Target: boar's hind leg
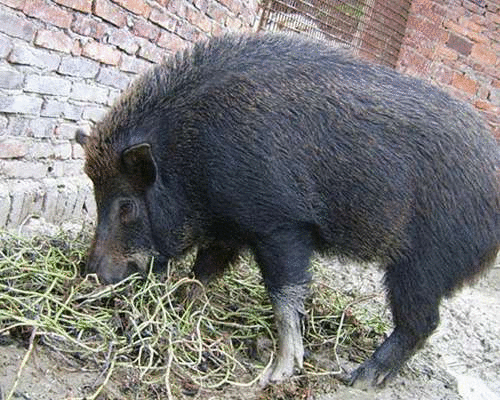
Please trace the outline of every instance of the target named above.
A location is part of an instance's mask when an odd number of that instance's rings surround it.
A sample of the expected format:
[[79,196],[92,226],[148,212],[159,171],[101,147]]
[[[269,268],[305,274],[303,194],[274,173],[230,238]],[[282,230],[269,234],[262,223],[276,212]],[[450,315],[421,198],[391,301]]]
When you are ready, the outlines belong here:
[[204,284],[206,284],[215,278],[222,276],[227,267],[232,263],[234,263],[239,255],[240,247],[234,243],[222,242],[215,242],[198,250],[196,259],[193,268],[193,272],[195,277]]
[[[415,351],[419,349],[436,328],[439,322],[439,305],[443,290],[440,286],[438,276],[432,276],[432,267],[424,266],[414,258],[409,257],[388,267],[386,274],[386,284],[390,301],[395,329],[379,348],[374,352],[372,356],[353,372],[348,383],[360,388],[383,386],[396,375],[399,370]],[[427,261],[432,259],[427,257]]]
[[302,370],[304,351],[303,347],[301,323],[304,315],[304,307],[303,303],[308,290],[308,284],[310,280],[309,261],[312,251],[312,244],[308,231],[290,229],[276,233],[270,238],[260,240],[255,249],[256,258],[259,265],[272,303],[275,321],[277,327],[279,344],[277,357],[272,367],[261,379],[261,384],[266,385],[270,383],[279,382],[293,374],[296,366]]

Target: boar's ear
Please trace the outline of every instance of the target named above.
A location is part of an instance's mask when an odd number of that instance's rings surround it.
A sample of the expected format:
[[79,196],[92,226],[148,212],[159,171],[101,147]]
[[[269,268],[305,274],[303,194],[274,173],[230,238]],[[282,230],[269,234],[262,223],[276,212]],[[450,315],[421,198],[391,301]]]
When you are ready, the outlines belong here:
[[90,136],[81,129],[79,129],[76,131],[75,138],[76,142],[82,146],[83,148],[87,144],[89,137]]
[[152,153],[150,144],[146,143],[142,143],[130,147],[124,150],[121,155],[121,159],[124,171],[130,181],[139,188],[144,189],[155,182],[157,172],[155,162]]

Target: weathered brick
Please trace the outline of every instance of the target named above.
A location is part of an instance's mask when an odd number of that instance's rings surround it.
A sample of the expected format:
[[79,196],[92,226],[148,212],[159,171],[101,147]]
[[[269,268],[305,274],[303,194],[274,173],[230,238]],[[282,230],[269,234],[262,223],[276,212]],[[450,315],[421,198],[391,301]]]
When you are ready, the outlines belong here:
[[24,78],[24,75],[18,71],[14,69],[4,67],[0,67],[0,88],[7,89],[17,89],[22,87]]
[[125,26],[127,22],[127,15],[121,8],[107,0],[96,0],[94,6],[94,14],[111,23],[116,26],[121,27]]
[[108,29],[108,25],[103,22],[97,21],[88,17],[88,16],[76,14],[73,22],[71,28],[74,32],[87,37],[91,37],[99,40],[103,38],[106,33]]
[[7,178],[24,179],[40,179],[44,178],[47,174],[47,168],[45,164],[41,162],[35,162],[23,160],[6,160],[1,162],[0,163],[0,174]]
[[472,95],[476,93],[477,89],[477,82],[464,74],[458,73],[454,73],[454,75],[452,81],[452,85],[456,88],[468,94]]
[[495,106],[491,102],[479,99],[474,102],[474,106],[480,110],[484,110],[498,113],[500,110],[500,108]]
[[123,71],[130,72],[136,74],[140,73],[148,69],[151,65],[151,63],[145,60],[136,58],[137,57],[122,55],[122,61],[119,68]]
[[97,122],[103,118],[106,113],[107,109],[108,108],[91,105],[93,106],[86,107],[83,112],[82,118],[85,120],[89,120],[93,122]]
[[160,29],[156,26],[142,19],[138,19],[135,23],[133,27],[133,33],[136,35],[147,39],[154,40],[158,37],[160,33]]
[[9,115],[8,126],[3,129],[3,134],[6,136],[14,136],[31,137],[30,120],[26,114],[13,113]]
[[126,29],[116,29],[109,33],[108,38],[109,43],[114,45],[129,54],[135,54],[139,48],[139,45],[134,35],[133,35]]
[[7,95],[9,96],[1,95],[0,98],[0,112],[9,113],[14,113],[32,115],[38,115],[40,111],[42,104],[42,99],[38,97],[30,96],[22,94],[24,95]]
[[448,40],[446,44],[449,48],[454,50],[463,55],[468,56],[471,52],[473,45],[470,41],[463,38],[455,34],[451,33],[450,34]]
[[[175,33],[182,38],[188,41],[193,42],[197,40],[199,35],[199,34],[195,27],[192,26],[188,24],[180,24],[176,26]],[[214,26],[212,26],[213,30]]]
[[164,50],[161,49],[155,45],[144,39],[139,42],[140,47],[138,52],[138,56],[147,60],[157,63],[159,63],[163,61],[165,54]]
[[0,225],[3,229],[7,224],[8,219],[10,212],[11,206],[10,191],[7,185],[0,183]]
[[151,11],[151,7],[143,0],[113,0],[118,4],[120,5],[124,8],[136,14],[138,14],[147,17]]
[[27,130],[28,136],[36,138],[44,138],[51,139],[55,128],[56,122],[53,118],[45,118],[38,116],[30,120],[28,126]]
[[56,54],[50,53],[44,50],[18,44],[17,43],[9,54],[8,61],[13,64],[27,65],[36,67],[42,69],[52,71],[57,69],[61,61],[61,57]]
[[[491,89],[491,92],[489,96],[489,99],[491,103],[498,107],[500,107],[500,88],[497,88],[493,86]],[[499,116],[500,118],[500,114],[499,112]]]
[[8,120],[6,116],[0,115],[0,136],[1,136],[5,133],[4,131],[7,126],[9,121]]
[[84,45],[82,51],[82,55],[105,64],[114,65],[118,65],[120,61],[121,54],[119,50],[110,45],[100,43],[95,41],[91,41]]
[[66,96],[70,93],[71,89],[71,82],[66,79],[50,76],[28,75],[25,83],[24,90],[27,92],[32,92],[36,93],[62,96]]
[[83,160],[85,157],[85,152],[83,148],[78,144],[74,143],[73,145],[72,143],[72,158],[74,159],[78,159]]
[[236,32],[240,31],[242,24],[241,20],[238,18],[227,17],[225,22],[227,27],[229,31]]
[[95,84],[89,84],[81,82],[75,82],[72,87],[71,98],[81,101],[98,103],[102,104],[106,104],[108,99],[109,89],[96,86]]
[[203,31],[203,32],[210,33],[212,28],[213,20],[208,17],[204,14],[200,12],[195,13],[191,13],[190,16],[191,20],[190,21],[191,23]]
[[125,89],[129,85],[130,81],[129,77],[123,73],[115,69],[111,68],[105,68],[103,66],[100,70],[96,80],[97,82],[107,86],[110,86],[119,89]]
[[5,37],[2,35],[0,35],[0,58],[4,58],[8,56],[12,48],[12,42],[9,38]]
[[37,32],[35,40],[35,44],[41,47],[66,53],[71,53],[73,46],[73,40],[67,35],[63,31],[59,31],[41,30]]
[[60,140],[72,140],[75,138],[75,134],[78,128],[81,126],[75,123],[61,123],[56,126],[54,132],[54,137]]
[[8,35],[28,41],[32,41],[36,31],[34,26],[31,21],[27,20],[26,18],[22,18],[2,12],[0,15],[0,31]]
[[199,10],[205,14],[208,8],[209,0],[194,0],[193,3],[194,6]]
[[49,99],[44,102],[40,115],[45,117],[49,117],[62,118],[74,121],[79,121],[81,117],[83,109],[82,107],[74,104],[69,103],[66,101],[61,101],[53,99]]
[[28,153],[29,147],[25,140],[18,138],[8,138],[0,141],[0,159],[9,159],[22,158]]
[[85,13],[89,13],[91,12],[92,4],[92,0],[53,0],[57,3],[65,6]]
[[478,33],[470,31],[467,34],[467,38],[468,38],[474,42],[478,43],[487,44],[489,43],[489,40],[487,36],[483,33]]
[[474,44],[471,51],[470,56],[472,59],[478,61],[479,63],[494,66],[496,63],[498,58],[495,52],[491,51],[489,47],[485,45],[479,44]]
[[448,47],[441,45],[440,45],[436,48],[435,53],[436,57],[441,60],[445,60],[456,61],[458,58],[458,53],[454,50]]
[[[39,186],[30,182],[15,182],[17,183],[9,188],[11,202],[7,224],[8,227],[18,227],[21,223],[25,223],[27,219],[32,217],[34,214],[39,215],[43,204],[43,196],[40,191]],[[19,170],[28,178],[34,178],[38,180],[44,178],[46,169],[43,163],[37,163],[22,161],[4,161],[0,166],[0,170],[3,170],[15,176],[15,172]],[[22,169],[23,163],[26,163],[24,172]]]
[[70,142],[59,143],[55,143],[46,141],[42,141],[38,140],[40,141],[33,142],[30,149],[30,155],[39,160],[42,159],[51,159],[66,160],[72,158],[72,150]]
[[226,9],[220,4],[214,1],[213,1],[208,4],[208,7],[206,13],[208,16],[221,23],[223,23],[228,13]]
[[175,53],[186,48],[188,44],[188,42],[184,40],[175,34],[165,31],[163,31],[160,36],[157,42],[158,46],[165,48],[169,50],[173,53]]
[[69,28],[71,24],[72,18],[71,13],[67,11],[46,2],[42,0],[30,0],[32,1],[27,1],[23,10],[26,15],[33,17],[57,26],[63,28]]
[[22,10],[27,0],[1,0],[0,3],[4,4],[12,8],[18,9]]
[[62,59],[62,60],[60,65],[58,69],[59,74],[72,76],[84,78],[94,78],[97,74],[99,70],[99,65],[97,62],[80,57],[66,57]]
[[468,30],[456,23],[450,19],[446,19],[443,24],[445,28],[449,30],[449,32],[451,32],[464,37],[468,34]]
[[176,27],[178,23],[178,19],[173,16],[155,8],[153,8],[149,17],[150,20],[161,27],[171,32],[174,32]]
[[122,92],[123,91],[115,88],[110,88],[110,92],[108,98],[107,105],[111,106],[112,105],[113,105],[115,101],[119,98]]
[[482,31],[483,29],[480,25],[474,22],[469,18],[468,18],[464,16],[460,17],[458,22],[461,27],[469,31],[475,32],[478,33]]

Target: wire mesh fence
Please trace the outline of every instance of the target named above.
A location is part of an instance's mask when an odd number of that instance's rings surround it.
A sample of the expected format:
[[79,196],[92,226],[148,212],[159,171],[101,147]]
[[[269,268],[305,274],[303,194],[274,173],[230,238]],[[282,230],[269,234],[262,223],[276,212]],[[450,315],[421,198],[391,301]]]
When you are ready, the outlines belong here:
[[308,35],[317,39],[329,41],[336,45],[350,47],[361,56],[384,65],[395,66],[405,33],[406,24],[412,0],[262,0],[261,5],[262,11],[258,29],[268,31],[285,31]]

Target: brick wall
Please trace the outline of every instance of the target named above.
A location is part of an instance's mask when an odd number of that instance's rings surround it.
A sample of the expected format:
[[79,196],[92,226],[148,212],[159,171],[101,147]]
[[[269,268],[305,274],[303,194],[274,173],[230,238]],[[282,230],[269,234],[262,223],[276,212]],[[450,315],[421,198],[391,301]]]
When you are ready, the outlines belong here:
[[397,68],[403,72],[429,79],[455,95],[470,102],[484,114],[496,137],[500,140],[500,2],[496,0],[413,0],[407,27],[406,35]]
[[0,227],[14,228],[33,216],[39,216],[54,224],[96,216],[89,180],[82,175],[83,153],[73,139],[76,128],[80,126],[89,127],[99,119],[114,100],[136,75],[154,63],[160,62],[164,57],[186,47],[191,42],[226,31],[249,30],[254,26],[257,12],[257,0],[50,0],[0,0]]

